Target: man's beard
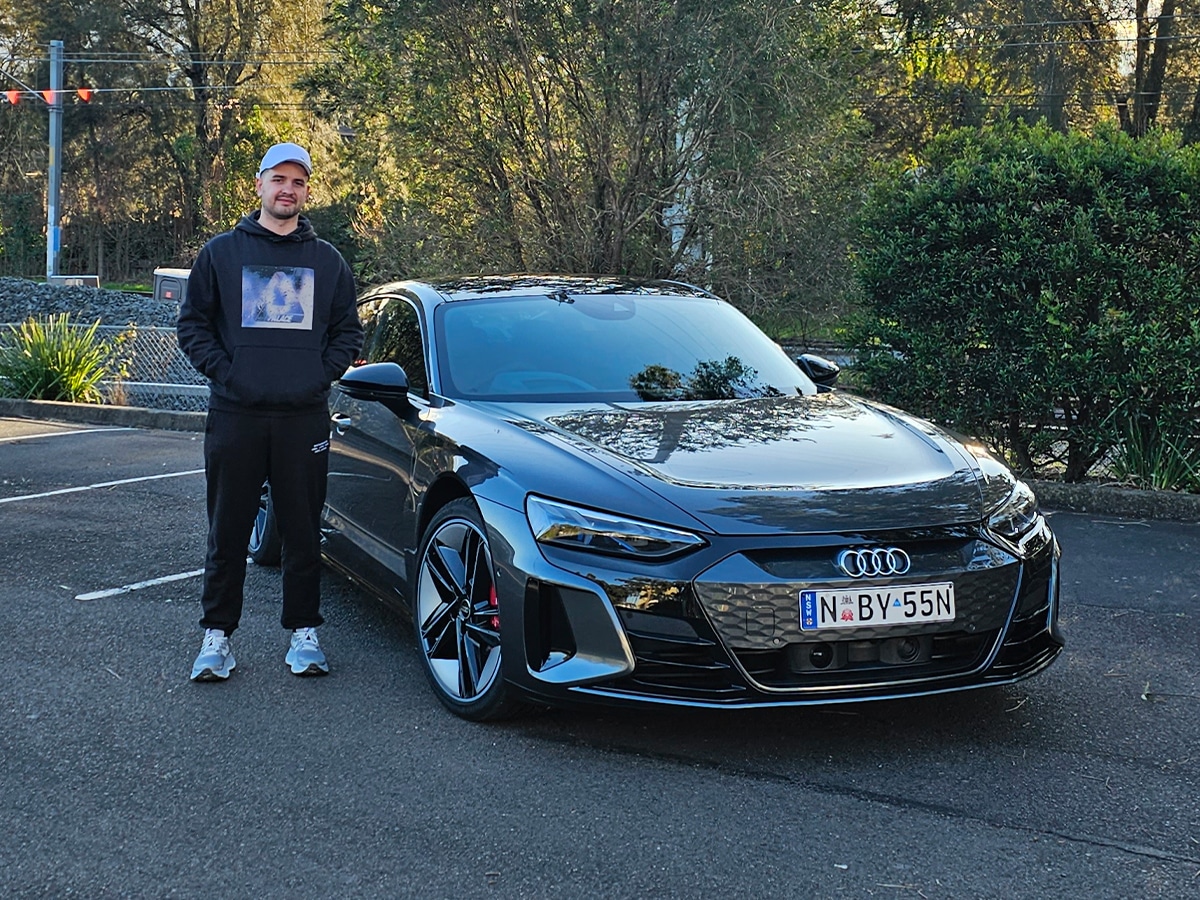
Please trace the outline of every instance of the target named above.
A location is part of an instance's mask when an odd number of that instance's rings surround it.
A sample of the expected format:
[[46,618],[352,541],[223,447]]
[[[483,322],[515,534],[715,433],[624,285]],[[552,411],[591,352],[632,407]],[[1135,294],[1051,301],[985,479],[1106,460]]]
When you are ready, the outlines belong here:
[[295,219],[299,214],[301,208],[299,204],[294,203],[289,207],[282,207],[277,203],[272,203],[265,207],[267,212],[276,219],[282,220]]

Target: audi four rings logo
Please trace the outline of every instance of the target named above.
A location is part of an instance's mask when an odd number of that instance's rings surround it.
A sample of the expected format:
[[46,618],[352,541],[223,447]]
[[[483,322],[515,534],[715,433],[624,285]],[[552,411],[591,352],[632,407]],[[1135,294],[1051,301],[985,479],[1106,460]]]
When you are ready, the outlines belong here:
[[850,549],[841,551],[836,559],[836,566],[849,577],[854,578],[902,575],[908,572],[911,566],[911,561],[907,553],[900,548],[890,547],[886,548]]

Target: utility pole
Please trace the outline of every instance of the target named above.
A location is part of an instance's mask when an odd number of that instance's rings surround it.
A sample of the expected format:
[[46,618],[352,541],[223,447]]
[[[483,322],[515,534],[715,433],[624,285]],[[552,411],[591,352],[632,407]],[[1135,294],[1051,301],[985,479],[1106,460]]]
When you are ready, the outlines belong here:
[[48,284],[58,274],[57,266],[61,240],[59,222],[59,207],[61,184],[63,100],[63,40],[51,40],[50,45],[49,149],[47,200],[46,271]]

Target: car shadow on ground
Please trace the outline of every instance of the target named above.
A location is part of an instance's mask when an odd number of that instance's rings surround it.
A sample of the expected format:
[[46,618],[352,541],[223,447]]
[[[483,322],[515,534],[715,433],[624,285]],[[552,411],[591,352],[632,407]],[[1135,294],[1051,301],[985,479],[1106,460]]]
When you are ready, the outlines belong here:
[[[904,699],[786,708],[722,709],[674,707],[618,708],[589,704],[553,707],[535,706],[514,719],[477,725],[523,737],[658,755],[678,753],[691,761],[707,749],[748,759],[774,754],[796,758],[829,756],[868,755],[874,751],[890,754],[935,748],[943,754],[957,746],[968,748],[1022,741],[1037,731],[1038,715],[1046,715],[1045,702],[1053,702],[1055,691],[1042,689],[1044,676],[1019,684]],[[397,664],[413,676],[412,692],[434,695],[425,682],[409,619],[331,573],[326,574],[350,592],[348,617],[376,632],[397,656]],[[1041,703],[1030,703],[1031,695],[1039,695]]]

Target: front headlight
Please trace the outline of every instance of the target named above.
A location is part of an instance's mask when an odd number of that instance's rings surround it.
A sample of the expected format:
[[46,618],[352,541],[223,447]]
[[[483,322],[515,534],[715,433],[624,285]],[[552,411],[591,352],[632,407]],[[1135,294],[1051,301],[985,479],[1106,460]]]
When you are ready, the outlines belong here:
[[987,520],[987,527],[993,534],[1021,544],[1023,538],[1030,535],[1040,525],[1044,526],[1044,520],[1039,511],[1037,498],[1032,489],[1023,482],[1016,479],[1009,468],[981,443],[960,437],[964,447],[976,460],[982,476],[981,486]]
[[526,513],[537,542],[572,549],[649,560],[663,559],[704,546],[704,539],[689,532],[573,506],[531,495],[527,498]]
[[1041,520],[1037,499],[1033,491],[1024,482],[1016,481],[1007,497],[988,516],[988,528],[994,533],[1011,540],[1018,540],[1036,526]]

